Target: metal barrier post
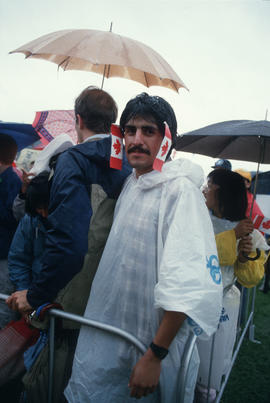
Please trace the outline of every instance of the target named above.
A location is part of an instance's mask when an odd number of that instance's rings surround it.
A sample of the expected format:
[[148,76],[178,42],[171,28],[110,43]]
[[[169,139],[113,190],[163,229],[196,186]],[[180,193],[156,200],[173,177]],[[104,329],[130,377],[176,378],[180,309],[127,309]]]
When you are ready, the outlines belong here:
[[187,380],[187,376],[189,368],[191,358],[195,345],[197,336],[193,333],[190,333],[185,345],[184,353],[183,353],[181,366],[180,369],[179,384],[180,394],[180,398],[179,402],[182,403],[184,402],[185,394],[185,388]]
[[254,334],[255,336],[255,327],[253,319],[254,317],[255,304],[256,290],[256,286],[255,286],[252,291],[252,304],[251,311],[253,314],[252,319],[250,323],[249,330],[249,340],[254,343],[259,344],[261,344],[261,342],[255,339]]
[[216,332],[213,336],[211,347],[210,358],[209,372],[208,377],[207,394],[207,403],[209,402],[209,398],[210,386],[212,372],[213,358],[214,352],[215,340]]
[[52,403],[53,389],[54,377],[53,379],[54,367],[54,345],[55,321],[55,317],[51,316],[50,317],[49,337],[49,365],[48,384],[48,403]]

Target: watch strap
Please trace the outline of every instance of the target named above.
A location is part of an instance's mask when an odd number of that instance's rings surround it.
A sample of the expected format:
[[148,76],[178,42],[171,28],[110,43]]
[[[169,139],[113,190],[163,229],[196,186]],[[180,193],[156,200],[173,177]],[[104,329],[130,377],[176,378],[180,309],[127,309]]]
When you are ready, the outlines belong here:
[[169,351],[169,350],[163,347],[159,346],[152,342],[151,342],[150,346],[149,346],[152,351],[156,357],[162,360],[166,357]]

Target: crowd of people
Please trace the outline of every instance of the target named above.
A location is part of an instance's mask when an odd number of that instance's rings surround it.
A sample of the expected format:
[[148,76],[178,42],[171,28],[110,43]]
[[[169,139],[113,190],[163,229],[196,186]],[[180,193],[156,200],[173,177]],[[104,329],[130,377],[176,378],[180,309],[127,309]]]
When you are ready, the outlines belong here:
[[[147,402],[175,403],[179,394],[179,376],[185,345],[191,331],[197,335],[197,344],[192,353],[184,402],[214,401],[230,362],[235,341],[241,286],[253,287],[263,278],[267,246],[262,234],[255,230],[250,215],[250,177],[242,171],[232,172],[230,161],[218,160],[203,191],[204,175],[200,166],[188,160],[171,158],[177,135],[177,120],[171,105],[163,98],[142,93],[129,101],[121,114],[119,127],[111,129],[117,118],[117,106],[110,94],[95,87],[88,87],[76,98],[74,110],[78,144],[74,145],[64,137],[50,143],[39,155],[30,172],[23,172],[22,182],[12,167],[17,151],[16,142],[9,136],[0,134],[0,292],[11,295],[0,308],[0,325],[2,329],[12,320],[22,317],[28,325],[41,329],[39,339],[24,352],[25,371],[16,380],[22,379],[19,401],[28,403],[47,401],[48,347],[47,326],[41,319],[43,308],[54,306],[121,329],[135,336],[146,348],[144,355],[124,340],[98,329],[82,326],[65,319],[56,329],[55,368],[56,385],[53,391],[53,402],[101,402],[124,403],[138,399]],[[213,342],[214,346],[213,362],[214,374],[209,395],[207,379]],[[259,258],[252,261],[256,248],[261,250]]]

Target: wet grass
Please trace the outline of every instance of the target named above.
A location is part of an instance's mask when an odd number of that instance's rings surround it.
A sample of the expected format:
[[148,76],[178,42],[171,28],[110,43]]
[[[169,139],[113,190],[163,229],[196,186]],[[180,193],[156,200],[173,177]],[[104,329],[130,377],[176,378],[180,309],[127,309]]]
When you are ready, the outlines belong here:
[[266,295],[257,289],[254,320],[255,326],[255,339],[261,342],[261,344],[257,344],[250,342],[246,337],[244,340],[237,358],[221,401],[223,403],[270,403],[270,291]]

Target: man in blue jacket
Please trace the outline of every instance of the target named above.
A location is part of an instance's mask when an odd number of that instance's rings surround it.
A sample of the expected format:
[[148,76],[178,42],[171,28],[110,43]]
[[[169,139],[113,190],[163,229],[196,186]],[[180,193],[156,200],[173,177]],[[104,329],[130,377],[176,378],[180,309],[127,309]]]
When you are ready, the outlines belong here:
[[111,140],[110,130],[111,124],[117,119],[117,105],[111,96],[103,90],[93,87],[87,87],[78,97],[75,102],[76,129],[78,136],[78,145],[71,148],[59,156],[53,176],[48,218],[49,228],[47,232],[46,246],[43,259],[41,272],[39,278],[32,283],[28,290],[19,291],[15,293],[7,300],[7,304],[13,309],[23,312],[31,311],[44,303],[53,301],[57,295],[80,270],[87,250],[88,233],[92,210],[91,198],[94,187],[98,186],[105,195],[110,198],[117,198],[121,190],[122,185],[131,170],[125,159],[123,163],[123,170],[117,170],[110,168]]
[[[10,245],[17,226],[17,223],[13,215],[12,210],[13,202],[21,187],[21,181],[18,176],[14,171],[12,167],[12,164],[16,156],[17,150],[17,145],[14,139],[8,135],[0,133],[0,292],[5,293],[10,293],[12,290],[12,286],[8,278],[7,258]],[[12,318],[10,312],[6,306],[0,303],[0,328],[4,327]]]

